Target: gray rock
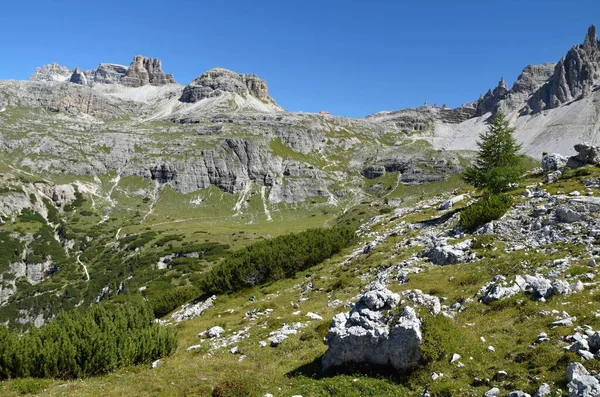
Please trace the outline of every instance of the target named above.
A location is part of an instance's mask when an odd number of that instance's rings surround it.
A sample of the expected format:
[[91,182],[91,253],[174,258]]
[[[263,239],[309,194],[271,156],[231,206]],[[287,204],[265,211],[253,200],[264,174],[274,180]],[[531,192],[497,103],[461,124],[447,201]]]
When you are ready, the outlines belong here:
[[461,195],[455,196],[447,200],[438,207],[439,210],[446,210],[452,208],[454,204],[455,204],[465,199],[467,197],[466,193]]
[[600,383],[595,377],[591,376],[582,364],[578,363],[572,363],[568,365],[567,372],[567,378],[569,382],[567,386],[569,394],[569,397],[596,397],[600,395]]
[[207,332],[207,336],[210,338],[218,338],[224,331],[224,329],[223,328],[219,326],[217,326],[210,328]]
[[56,63],[51,63],[37,68],[35,72],[29,77],[29,81],[61,82],[68,81],[73,71],[65,67]]
[[165,74],[162,70],[162,60],[149,58],[140,55],[136,55],[127,70],[126,75],[121,78],[120,83],[126,86],[133,87],[140,87],[148,84],[160,86],[158,85],[174,84],[175,80],[171,74]]
[[531,290],[534,299],[549,298],[553,293],[552,283],[548,280],[542,277],[536,277],[527,275],[524,277]]
[[496,387],[493,388],[487,391],[484,395],[484,397],[496,397],[500,395],[500,389]]
[[562,177],[562,172],[559,170],[552,172],[547,175],[546,178],[547,183],[553,183],[560,179],[561,175]]
[[513,391],[508,394],[507,397],[531,397],[531,395],[520,390],[516,390],[518,391]]
[[568,167],[573,168],[578,168],[583,166],[587,164],[596,164],[600,159],[600,147],[592,145],[586,142],[586,143],[575,144],[574,148],[578,153],[577,155],[569,157],[567,164]]
[[127,74],[127,67],[122,65],[112,64],[106,63],[102,63],[93,71],[89,73],[91,78],[87,78],[88,82],[91,81],[96,84],[116,84],[120,83],[121,79]]
[[542,170],[545,172],[557,171],[565,167],[567,162],[567,158],[566,157],[556,153],[548,154],[542,157]]
[[364,177],[370,179],[374,179],[382,176],[385,175],[386,171],[384,166],[375,166],[371,165],[364,168],[361,173]]
[[552,391],[550,385],[546,383],[545,383],[541,385],[540,386],[534,396],[535,397],[546,397],[550,395]]
[[555,212],[556,218],[558,222],[569,223],[580,221],[582,219],[582,215],[572,209],[567,207],[562,206],[557,208]]
[[456,249],[450,246],[446,245],[436,245],[426,250],[422,253],[427,257],[428,257],[431,262],[438,265],[446,265],[462,263],[467,260],[467,256],[464,251]]
[[325,339],[328,349],[323,358],[323,365],[325,369],[352,363],[367,363],[377,365],[390,365],[398,371],[402,372],[417,367],[420,360],[422,339],[419,320],[413,308],[405,307],[399,317],[385,316],[383,312],[396,307],[386,303],[397,299],[391,297],[397,295],[385,290],[371,291],[362,297],[351,312],[338,314],[333,319],[328,333]]
[[586,95],[589,95],[600,79],[600,49],[595,26],[590,26],[583,45],[578,45],[572,48],[567,54],[556,66],[552,75],[546,83],[535,92],[528,101],[528,108],[534,113],[539,112],[545,109],[552,109]]
[[215,97],[219,96],[226,92],[234,93],[244,97],[250,95],[260,100],[275,104],[274,100],[268,95],[268,90],[266,82],[255,75],[241,74],[225,69],[220,68],[216,68],[206,72],[190,83],[184,90],[180,99],[182,102],[193,103],[197,102],[203,99]]
[[87,78],[82,70],[78,67],[76,67],[69,79],[70,82],[75,84],[84,85],[84,86],[89,84],[88,83]]

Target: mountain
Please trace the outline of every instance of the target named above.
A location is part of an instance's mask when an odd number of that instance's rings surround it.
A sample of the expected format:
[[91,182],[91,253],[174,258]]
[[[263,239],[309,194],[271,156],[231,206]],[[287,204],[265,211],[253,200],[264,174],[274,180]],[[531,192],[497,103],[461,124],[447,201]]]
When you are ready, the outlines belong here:
[[[0,81],[0,322],[15,332],[0,327],[0,394],[97,395],[269,395],[500,395],[585,395],[584,390],[600,390],[595,374],[600,347],[600,321],[594,303],[599,301],[598,276],[600,214],[598,153],[600,44],[593,26],[581,45],[574,46],[559,62],[526,66],[511,88],[504,79],[477,100],[454,109],[437,105],[377,113],[361,119],[285,111],[269,93],[267,82],[255,75],[214,68],[184,86],[163,70],[162,60],[137,55],[128,66],[102,62],[94,71],[52,64],[38,68],[28,81]],[[461,217],[482,194],[464,183],[459,174],[472,160],[478,137],[498,110],[507,114],[532,170],[523,185],[508,193],[506,214],[467,233],[461,227]],[[169,357],[150,351],[138,367],[117,368],[135,354],[114,351],[117,342],[103,335],[74,360],[77,338],[65,337],[55,324],[66,324],[72,333],[79,321],[64,315],[54,324],[61,310],[75,315],[92,307],[109,308],[96,320],[109,330],[112,320],[127,330],[123,316],[131,305],[148,304],[144,321],[155,324],[144,336],[157,329],[177,329],[179,347]],[[85,379],[7,379],[79,373],[69,366],[85,367],[85,357],[107,359],[91,373],[119,372]],[[23,361],[7,359],[26,330],[33,344],[26,353],[33,368],[9,370]],[[563,168],[567,160],[559,155],[546,156],[539,171],[541,152],[573,153],[573,145],[585,141],[571,161],[578,169]]]

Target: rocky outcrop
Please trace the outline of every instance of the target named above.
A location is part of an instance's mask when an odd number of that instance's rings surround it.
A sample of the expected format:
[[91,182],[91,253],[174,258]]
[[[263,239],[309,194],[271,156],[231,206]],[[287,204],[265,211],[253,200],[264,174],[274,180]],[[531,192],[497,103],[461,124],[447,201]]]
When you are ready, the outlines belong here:
[[538,65],[530,65],[526,66],[518,77],[511,90],[511,94],[522,94],[526,96],[530,96],[534,93],[549,80],[553,73],[556,66],[555,62],[551,62]]
[[509,90],[507,84],[502,77],[497,86],[494,90],[490,90],[482,97],[481,97],[477,103],[476,109],[476,115],[481,116],[489,112],[495,113],[499,102],[506,99],[509,93]]
[[57,82],[68,81],[73,71],[63,66],[56,63],[51,63],[37,68],[35,72],[29,77],[29,81],[36,81]]
[[442,107],[425,105],[415,109],[405,109],[389,112],[381,112],[367,116],[365,119],[388,123],[392,125],[399,131],[405,133],[423,132],[433,130],[435,121],[453,124],[458,124],[476,116],[476,110],[473,104],[466,104],[460,107],[452,109],[444,106]]
[[234,93],[243,97],[251,96],[263,101],[275,104],[273,99],[268,94],[268,90],[266,82],[255,75],[249,74],[241,74],[222,68],[215,68],[204,73],[184,88],[180,101],[188,103],[194,103],[203,99],[215,97],[222,95],[226,92]]
[[89,73],[92,78],[87,80],[97,84],[118,84],[124,76],[126,76],[128,70],[126,66],[115,64],[104,63],[99,65],[96,69],[90,72]]
[[535,113],[547,109],[552,109],[590,94],[600,81],[600,47],[595,26],[589,28],[583,44],[573,47],[560,61],[556,66],[553,74],[547,83],[542,86],[529,100],[527,111]]
[[329,347],[322,360],[324,370],[348,364],[368,364],[386,366],[392,366],[397,372],[404,372],[417,367],[421,358],[422,337],[421,332],[421,322],[413,308],[407,306],[402,310],[400,315],[395,315],[391,312],[396,308],[400,300],[400,296],[384,289],[369,292],[362,296],[350,313],[340,313],[333,318],[329,331],[325,339],[326,343]]
[[574,147],[578,154],[570,157],[569,158],[566,165],[570,168],[578,168],[588,164],[597,164],[600,160],[600,146],[594,146],[586,142],[584,143],[576,144]]
[[72,74],[69,80],[72,83],[82,85],[88,85],[88,81],[86,76],[82,70],[78,67],[77,67]]
[[156,59],[148,58],[140,55],[136,55],[127,70],[126,75],[121,78],[120,83],[126,86],[133,87],[140,87],[148,84],[155,85],[164,85],[176,82],[171,74],[165,74],[162,70],[162,63],[160,59]]

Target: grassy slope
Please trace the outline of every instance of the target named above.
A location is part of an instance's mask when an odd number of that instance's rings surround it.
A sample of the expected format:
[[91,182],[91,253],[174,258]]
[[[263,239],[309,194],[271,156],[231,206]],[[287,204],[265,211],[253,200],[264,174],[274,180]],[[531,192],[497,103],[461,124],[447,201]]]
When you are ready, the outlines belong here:
[[[573,327],[550,328],[553,317],[536,315],[541,310],[565,310],[578,318],[576,325],[589,325],[596,329],[600,328],[600,319],[590,316],[600,301],[600,289],[589,287],[582,293],[555,297],[544,303],[534,301],[524,294],[488,306],[474,302],[453,321],[425,320],[449,337],[440,339],[438,359],[425,365],[407,378],[398,378],[385,373],[367,375],[357,370],[348,374],[324,376],[320,374],[319,360],[326,349],[321,340],[333,315],[348,309],[327,307],[327,302],[336,299],[349,302],[369,280],[359,276],[373,273],[376,268],[389,266],[409,257],[421,248],[402,248],[409,235],[389,238],[371,254],[361,256],[350,265],[339,266],[350,250],[292,279],[284,280],[229,296],[219,297],[215,306],[200,317],[178,325],[180,345],[175,355],[163,360],[157,369],[132,367],[107,376],[76,381],[21,380],[5,382],[0,390],[8,396],[26,388],[46,388],[48,395],[209,395],[214,385],[232,379],[254,390],[255,394],[322,396],[339,395],[418,395],[426,386],[437,395],[481,395],[493,385],[507,391],[521,389],[533,394],[538,385],[545,382],[564,389],[567,363],[580,360],[575,354],[563,352],[561,337],[571,333]],[[475,297],[477,290],[496,274],[510,276],[551,263],[553,259],[580,254],[583,247],[555,245],[555,254],[547,255],[530,251],[504,252],[502,242],[490,240],[494,247],[477,250],[479,260],[473,263],[442,267],[421,263],[423,272],[411,275],[407,284],[390,286],[397,291],[416,288],[452,302],[459,298]],[[207,347],[188,353],[186,347],[199,343],[198,332],[216,325],[224,326],[227,335],[250,324],[260,324],[250,330],[250,337],[237,344],[247,359],[238,362],[240,356],[230,354],[227,348],[219,349],[209,356]],[[323,315],[324,321],[314,321],[297,335],[292,336],[277,348],[258,348],[258,341],[267,339],[269,332],[293,321],[309,321],[304,315],[310,311]],[[380,232],[391,229],[404,219],[414,222],[440,215],[435,211],[426,208],[395,220],[391,215],[372,229]],[[580,178],[575,176],[548,187],[550,191],[584,190]],[[506,370],[510,376],[503,383],[492,380],[490,386],[471,386],[474,377],[492,379],[497,370]],[[256,309],[275,309],[270,316],[253,321],[244,318],[245,311]],[[377,207],[355,209],[347,218],[369,218]],[[306,301],[298,303],[302,287],[310,281],[315,284]],[[548,332],[551,342],[539,345],[532,344],[541,331]],[[462,355],[463,369],[449,363],[453,353]],[[443,379],[434,382],[430,379],[433,372],[444,373]],[[599,169],[590,167],[588,178],[600,175]],[[597,361],[586,362],[587,368],[600,369]],[[571,272],[576,273],[586,268],[578,264],[573,266]],[[495,346],[495,353],[487,350],[489,345]],[[513,193],[518,200],[522,189]],[[249,296],[256,296],[257,301],[248,301]],[[301,315],[292,315],[300,309]]]

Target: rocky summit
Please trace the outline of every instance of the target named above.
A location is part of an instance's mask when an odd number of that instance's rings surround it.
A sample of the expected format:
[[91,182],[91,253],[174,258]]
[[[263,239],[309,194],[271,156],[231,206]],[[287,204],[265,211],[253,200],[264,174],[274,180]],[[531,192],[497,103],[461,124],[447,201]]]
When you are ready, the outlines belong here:
[[[600,143],[599,132],[600,42],[592,25],[582,41],[556,62],[526,66],[514,83],[498,76],[496,88],[482,87],[481,97],[456,108],[436,104],[376,113],[362,118],[287,111],[270,94],[267,82],[257,75],[214,67],[185,85],[164,71],[162,60],[136,55],[128,66],[106,62],[91,70],[54,63],[38,68],[27,81],[0,81],[0,369],[0,394],[94,395],[341,396],[597,396],[600,392]],[[520,150],[514,159],[523,163],[515,182],[505,184],[501,194],[484,184],[476,188],[464,182],[465,169],[483,162],[477,141],[499,120],[512,128]]]

